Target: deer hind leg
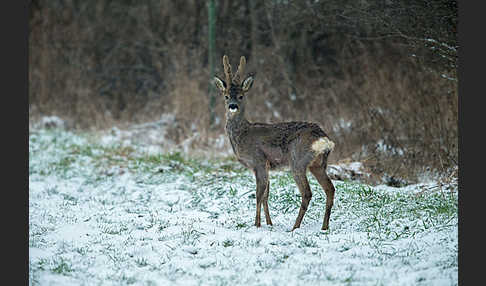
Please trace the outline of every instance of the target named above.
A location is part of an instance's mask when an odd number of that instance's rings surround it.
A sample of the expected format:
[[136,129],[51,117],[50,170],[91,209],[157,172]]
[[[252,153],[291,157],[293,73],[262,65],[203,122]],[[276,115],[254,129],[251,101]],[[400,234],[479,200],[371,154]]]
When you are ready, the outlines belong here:
[[305,167],[300,169],[292,169],[292,173],[295,181],[301,194],[302,200],[300,209],[294,225],[292,231],[300,227],[303,218],[307,210],[310,201],[312,197],[312,193],[306,176],[306,171]]
[[333,204],[335,191],[334,185],[328,176],[326,172],[326,165],[325,158],[320,164],[316,164],[309,167],[309,169],[324,190],[326,194],[326,206],[325,215],[323,221],[322,230],[327,230],[329,227],[329,221]]
[[268,169],[264,167],[255,169],[256,185],[256,209],[255,226],[260,228],[261,224],[261,207],[263,202],[264,211],[266,218],[267,224],[271,223],[268,208],[268,188],[269,182]]

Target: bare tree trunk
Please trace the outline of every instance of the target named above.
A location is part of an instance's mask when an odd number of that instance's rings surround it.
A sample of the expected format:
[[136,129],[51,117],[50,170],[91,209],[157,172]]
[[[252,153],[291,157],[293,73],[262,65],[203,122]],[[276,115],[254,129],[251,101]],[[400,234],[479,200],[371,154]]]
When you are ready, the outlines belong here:
[[248,0],[250,16],[251,26],[251,54],[253,58],[256,58],[257,53],[258,37],[258,21],[256,3],[257,0]]
[[270,34],[272,38],[272,41],[275,46],[275,55],[279,61],[282,68],[284,79],[287,84],[287,94],[291,100],[295,100],[294,96],[298,98],[290,73],[291,73],[291,68],[288,61],[286,59],[288,54],[287,50],[289,35],[287,34],[284,35],[284,41],[276,35],[275,29],[273,21],[274,21],[272,13],[274,11],[269,11],[269,9],[266,9],[266,14],[270,27]]
[[[209,0],[208,5],[208,27],[209,25],[208,33],[208,37],[209,37],[208,41],[209,45],[208,50],[208,58],[210,70],[209,82],[210,82],[215,72],[214,64],[215,44],[215,5],[214,0]],[[215,122],[215,113],[214,111],[216,99],[215,96],[215,91],[212,84],[209,83],[209,91],[210,101],[209,99],[210,126],[213,127]]]

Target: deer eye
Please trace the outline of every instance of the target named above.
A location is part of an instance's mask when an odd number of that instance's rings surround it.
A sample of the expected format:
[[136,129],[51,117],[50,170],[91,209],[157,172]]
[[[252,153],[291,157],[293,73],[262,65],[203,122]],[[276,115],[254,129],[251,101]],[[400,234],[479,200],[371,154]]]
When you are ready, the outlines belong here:
[[228,100],[230,98],[227,96],[225,96],[225,99]]
[[241,101],[243,98],[243,96],[240,95],[239,98]]

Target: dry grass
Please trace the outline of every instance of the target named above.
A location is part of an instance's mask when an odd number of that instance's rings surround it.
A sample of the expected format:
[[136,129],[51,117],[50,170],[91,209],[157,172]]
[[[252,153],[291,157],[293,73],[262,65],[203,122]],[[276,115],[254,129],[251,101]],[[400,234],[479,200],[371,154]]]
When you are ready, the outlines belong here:
[[[168,132],[172,140],[191,149],[217,153],[230,147],[226,145],[216,147],[214,143],[224,132],[224,108],[222,99],[217,95],[214,111],[217,118],[215,126],[209,127],[209,71],[204,30],[198,29],[207,15],[190,16],[200,10],[193,6],[185,10],[170,1],[163,2],[166,8],[140,6],[129,13],[151,14],[141,19],[130,14],[123,18],[114,18],[111,14],[124,13],[124,6],[115,2],[108,4],[102,1],[98,5],[81,4],[80,13],[72,13],[67,6],[66,10],[46,9],[32,15],[29,52],[29,116],[33,122],[44,115],[56,115],[66,120],[69,128],[88,129],[102,129],[158,120],[162,114],[172,113],[175,117],[175,123]],[[273,42],[278,43],[278,39],[266,40],[249,48],[241,44],[248,41],[244,35],[234,34],[233,38],[220,38],[217,63],[223,54],[229,54],[231,63],[236,63],[240,55],[246,55],[248,60],[247,72],[257,71],[255,83],[248,97],[248,117],[251,121],[270,122],[305,120],[320,123],[337,146],[330,158],[331,162],[361,160],[379,178],[385,174],[416,180],[425,169],[437,170],[444,173],[457,166],[458,148],[458,96],[457,81],[445,79],[440,73],[416,61],[407,48],[391,42],[377,42],[367,43],[337,36],[329,38],[328,44],[334,53],[332,62],[313,59],[311,50],[303,51],[295,70],[289,69],[288,58]],[[82,13],[94,13],[95,18],[105,21],[93,21]],[[222,66],[218,64],[215,72],[222,75]],[[221,26],[217,30],[224,33],[229,26]],[[187,22],[180,23],[181,17],[187,18]],[[229,9],[225,4],[221,13]]]

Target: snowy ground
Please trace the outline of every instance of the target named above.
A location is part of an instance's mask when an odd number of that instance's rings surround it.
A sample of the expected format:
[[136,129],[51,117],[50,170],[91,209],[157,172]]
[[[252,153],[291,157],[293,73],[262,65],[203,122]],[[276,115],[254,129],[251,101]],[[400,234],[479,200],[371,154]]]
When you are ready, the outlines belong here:
[[203,160],[189,159],[177,153],[161,154],[133,145],[122,144],[113,140],[106,142],[89,134],[76,134],[59,130],[34,130],[29,137],[29,285],[337,285],[458,285],[458,236],[457,191],[450,192],[419,185],[404,188],[372,187],[349,181],[334,181],[337,190],[329,231],[320,231],[326,197],[314,178],[308,175],[314,195],[300,229],[288,233],[296,218],[300,202],[300,196],[292,179],[286,172],[271,173],[270,210],[274,226],[270,227],[264,224],[258,229],[253,226],[255,211],[255,182],[252,174],[232,160]]

